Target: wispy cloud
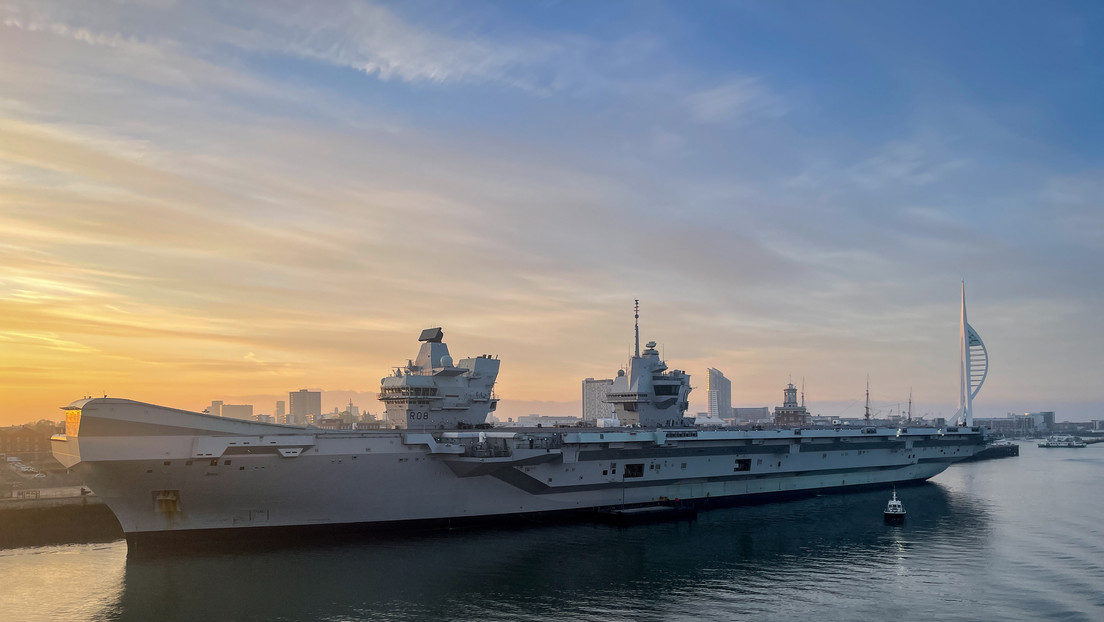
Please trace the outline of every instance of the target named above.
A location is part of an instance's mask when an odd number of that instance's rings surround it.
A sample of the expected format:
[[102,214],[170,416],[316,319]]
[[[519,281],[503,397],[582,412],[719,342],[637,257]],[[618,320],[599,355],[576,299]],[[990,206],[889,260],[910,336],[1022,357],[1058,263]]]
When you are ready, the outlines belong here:
[[1104,192],[1104,184],[1101,171],[1098,170],[1075,176],[1065,176],[1052,180],[1046,187],[1038,199],[1045,204],[1053,207],[1053,216],[1067,239],[1072,240],[1085,247],[1100,252],[1104,251],[1104,207],[1101,203]]
[[719,86],[694,92],[686,96],[686,102],[693,119],[701,123],[734,126],[739,126],[756,120],[778,118],[786,114],[790,108],[785,100],[766,86],[761,78],[753,77],[732,78],[726,83]]
[[79,353],[88,353],[95,352],[95,350],[79,343],[61,338],[57,334],[45,333],[35,333],[12,331],[0,331],[0,341],[5,342],[9,348],[19,345],[26,345],[39,346],[64,352]]
[[[208,61],[228,51],[299,58],[357,70],[384,81],[395,80],[414,84],[493,83],[539,93],[580,84],[588,62],[615,63],[627,47],[621,43],[607,46],[576,36],[507,41],[490,39],[460,24],[415,25],[381,3],[349,0],[306,4],[288,1],[219,5],[217,11],[203,11],[205,3],[121,2],[107,8],[100,3],[16,2],[1,12],[3,25],[32,32],[46,32],[92,45],[126,48],[130,54],[174,56],[177,63],[188,57],[198,71],[175,75],[165,70],[156,78],[164,82],[208,74],[202,79],[219,81],[228,89],[235,85],[225,68]],[[140,67],[142,74],[154,75],[155,66]],[[614,54],[599,53],[597,47]]]
[[277,35],[267,39],[255,38],[248,43],[263,51],[279,51],[357,69],[385,80],[397,79],[409,82],[438,82],[503,81],[519,66],[531,62],[522,51],[478,37],[458,37],[413,26],[383,6],[367,3],[300,4],[292,2],[289,6],[269,5],[262,10],[270,25],[278,25]]
[[861,186],[870,189],[877,189],[889,186],[930,184],[963,167],[966,162],[961,156],[952,155],[948,148],[927,139],[912,141],[900,141],[887,145],[876,154],[854,166],[850,170],[852,179]]

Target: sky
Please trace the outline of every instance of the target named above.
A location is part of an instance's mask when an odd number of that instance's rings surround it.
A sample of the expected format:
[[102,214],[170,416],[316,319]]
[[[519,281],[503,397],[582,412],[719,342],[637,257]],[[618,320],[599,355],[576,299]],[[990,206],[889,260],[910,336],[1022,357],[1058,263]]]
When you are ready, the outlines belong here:
[[350,401],[377,414],[379,378],[416,355],[420,330],[442,325],[453,356],[499,355],[499,416],[580,414],[581,379],[613,377],[633,348],[633,300],[640,299],[641,339],[657,341],[667,364],[692,374],[691,412],[706,410],[705,369],[717,367],[732,381],[734,407],[777,406],[787,382],[803,383],[811,411],[834,416],[861,416],[867,377],[876,412],[897,411],[913,394],[913,413],[950,417],[958,402],[959,291],[964,280],[970,321],[989,348],[990,374],[975,400],[975,417],[1053,409],[1059,421],[1104,418],[1104,304],[1104,7],[1096,2],[736,2],[438,2],[104,0],[87,2],[0,0],[0,426],[62,416],[57,408],[86,395],[106,394],[197,411],[217,399],[269,413],[290,390],[322,389],[325,411]]

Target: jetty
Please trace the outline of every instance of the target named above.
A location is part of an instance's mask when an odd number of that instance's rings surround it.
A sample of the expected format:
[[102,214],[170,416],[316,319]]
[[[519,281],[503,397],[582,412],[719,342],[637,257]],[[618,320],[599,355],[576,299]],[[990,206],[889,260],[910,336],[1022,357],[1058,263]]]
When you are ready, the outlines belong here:
[[114,515],[101,499],[83,486],[65,486],[48,488],[11,490],[11,497],[0,498],[0,548],[6,548],[68,543],[112,541],[123,537],[122,529]]

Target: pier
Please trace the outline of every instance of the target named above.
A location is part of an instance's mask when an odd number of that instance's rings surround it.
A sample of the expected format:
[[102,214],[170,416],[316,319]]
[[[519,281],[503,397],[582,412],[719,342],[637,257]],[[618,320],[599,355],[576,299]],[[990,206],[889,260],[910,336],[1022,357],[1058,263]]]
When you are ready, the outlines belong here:
[[123,537],[122,529],[114,515],[101,499],[80,485],[50,488],[21,490],[13,491],[12,497],[0,499],[0,548],[70,543],[113,541]]

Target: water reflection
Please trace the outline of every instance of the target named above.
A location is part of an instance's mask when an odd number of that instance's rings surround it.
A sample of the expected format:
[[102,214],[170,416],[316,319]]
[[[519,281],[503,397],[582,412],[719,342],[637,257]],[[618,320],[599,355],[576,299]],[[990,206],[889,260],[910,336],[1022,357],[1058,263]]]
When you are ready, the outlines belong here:
[[586,620],[677,619],[692,598],[699,618],[703,601],[718,616],[753,613],[770,619],[783,593],[806,603],[828,598],[837,607],[856,586],[918,580],[941,584],[938,572],[915,568],[909,561],[921,546],[925,560],[952,558],[959,567],[987,547],[988,508],[977,500],[930,483],[898,490],[910,515],[904,526],[885,526],[881,514],[888,494],[884,491],[821,496],[797,501],[706,511],[695,520],[626,527],[586,524],[397,537],[275,550],[127,560],[123,591],[102,617],[117,620],[230,619],[517,620],[563,618]]
[[33,547],[0,550],[0,619],[26,622],[68,620],[103,620],[106,612],[115,610],[124,593],[126,548],[122,541],[112,543]]
[[0,511],[0,549],[24,547],[40,547],[54,544],[95,543],[111,542],[122,538],[123,533],[118,521],[105,504],[86,505],[34,508]]

